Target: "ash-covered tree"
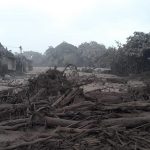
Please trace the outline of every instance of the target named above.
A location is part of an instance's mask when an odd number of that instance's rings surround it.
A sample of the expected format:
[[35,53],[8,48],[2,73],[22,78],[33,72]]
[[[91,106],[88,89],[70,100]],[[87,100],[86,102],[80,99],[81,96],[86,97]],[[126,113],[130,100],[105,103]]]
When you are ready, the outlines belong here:
[[42,66],[43,59],[43,55],[40,53],[32,51],[24,51],[23,54],[25,57],[31,60],[32,60],[33,64],[33,66],[37,67]]
[[102,44],[98,44],[97,42],[93,41],[89,43],[86,43],[88,42],[82,43],[80,46],[79,44],[78,51],[82,59],[82,65],[85,66],[96,67],[97,65],[98,60],[106,51],[106,49],[104,45]]
[[116,54],[116,48],[114,47],[109,47],[101,57],[100,56],[96,62],[97,66],[104,68],[110,68],[113,61],[114,61]]
[[73,45],[66,42],[64,42],[60,44],[54,48],[53,47],[49,47],[46,51],[45,54],[45,65],[52,66],[64,66],[68,64],[70,64],[79,65],[80,59],[80,57],[77,50],[77,47]]
[[148,68],[144,66],[147,66],[148,60],[146,60],[143,56],[146,49],[149,50],[150,46],[150,33],[136,32],[134,32],[133,36],[129,36],[127,39],[127,43],[119,47],[117,53],[116,58],[113,62],[112,65],[112,69],[114,73],[123,74],[136,73],[140,73],[144,71],[150,70],[150,67]]

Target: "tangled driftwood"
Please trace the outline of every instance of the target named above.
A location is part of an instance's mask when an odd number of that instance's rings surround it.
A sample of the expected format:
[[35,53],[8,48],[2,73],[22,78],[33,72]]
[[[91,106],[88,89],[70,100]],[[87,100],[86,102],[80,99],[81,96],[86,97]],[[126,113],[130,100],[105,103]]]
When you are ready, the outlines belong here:
[[[67,80],[63,73],[56,70],[48,70],[45,74],[41,74],[36,78],[31,79],[28,86],[23,88],[19,93],[14,95],[11,91],[0,92],[0,95],[2,99],[0,107],[0,134],[8,140],[0,140],[0,150],[54,150],[58,149],[77,150],[91,150],[95,149],[110,150],[146,150],[150,149],[150,137],[149,133],[150,127],[150,105],[149,100],[145,101],[141,100],[136,101],[132,101],[126,97],[126,101],[122,100],[120,94],[120,103],[116,104],[115,99],[110,103],[100,101],[102,94],[104,98],[109,93],[98,93],[100,94],[98,99],[92,96],[98,92],[85,94],[78,84],[74,85]],[[114,97],[118,98],[116,93]],[[85,79],[83,83],[85,84]]]

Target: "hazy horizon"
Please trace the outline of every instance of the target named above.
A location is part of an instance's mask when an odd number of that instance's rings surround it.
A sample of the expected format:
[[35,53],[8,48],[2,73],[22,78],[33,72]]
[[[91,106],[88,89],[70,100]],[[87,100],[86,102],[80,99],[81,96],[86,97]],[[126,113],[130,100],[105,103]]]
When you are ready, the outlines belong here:
[[56,46],[62,42],[65,41],[74,45],[77,46],[82,43],[85,42],[95,41],[106,46],[115,46],[115,40],[125,43],[127,37],[131,35],[136,31],[144,32],[148,33],[150,30],[150,19],[149,12],[150,0],[104,0],[106,1],[100,0],[54,0],[56,1],[48,0],[9,0],[1,1],[0,10],[0,16],[1,20],[0,27],[0,42],[5,46],[6,46],[14,52],[18,52],[20,44],[23,48],[23,51],[35,51],[43,53],[49,46]]

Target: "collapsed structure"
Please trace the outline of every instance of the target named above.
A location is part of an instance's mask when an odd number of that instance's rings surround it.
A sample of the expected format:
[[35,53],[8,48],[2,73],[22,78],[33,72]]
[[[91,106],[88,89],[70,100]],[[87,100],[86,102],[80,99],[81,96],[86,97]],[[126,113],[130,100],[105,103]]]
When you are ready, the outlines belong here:
[[7,50],[7,48],[3,48],[5,47],[0,43],[0,73],[1,75],[12,72],[25,72],[31,70],[32,70],[32,61],[27,59],[25,56],[21,55],[17,55],[17,56],[12,53],[11,51]]

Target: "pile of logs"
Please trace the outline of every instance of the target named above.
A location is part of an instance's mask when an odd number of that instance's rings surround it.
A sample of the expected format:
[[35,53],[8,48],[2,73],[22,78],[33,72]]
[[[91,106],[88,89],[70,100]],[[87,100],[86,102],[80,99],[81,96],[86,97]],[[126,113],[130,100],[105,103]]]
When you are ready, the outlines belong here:
[[[94,91],[91,93],[83,93],[83,89],[79,85],[74,86],[66,79],[62,72],[55,70],[50,70],[44,74],[39,75],[38,77],[30,80],[28,86],[23,88],[19,93],[13,95],[13,92],[8,91],[0,94],[1,98],[5,97],[0,106],[0,150],[54,150],[58,149],[69,150],[142,150],[150,150],[150,100],[142,100],[132,101],[129,99],[117,94],[113,95],[114,99],[112,103],[106,103],[110,100],[108,97],[106,102],[101,99],[107,97],[108,93],[102,93],[99,91]],[[120,97],[120,102],[115,103],[115,96],[117,100]],[[92,96],[95,94],[99,94],[98,98]]]

